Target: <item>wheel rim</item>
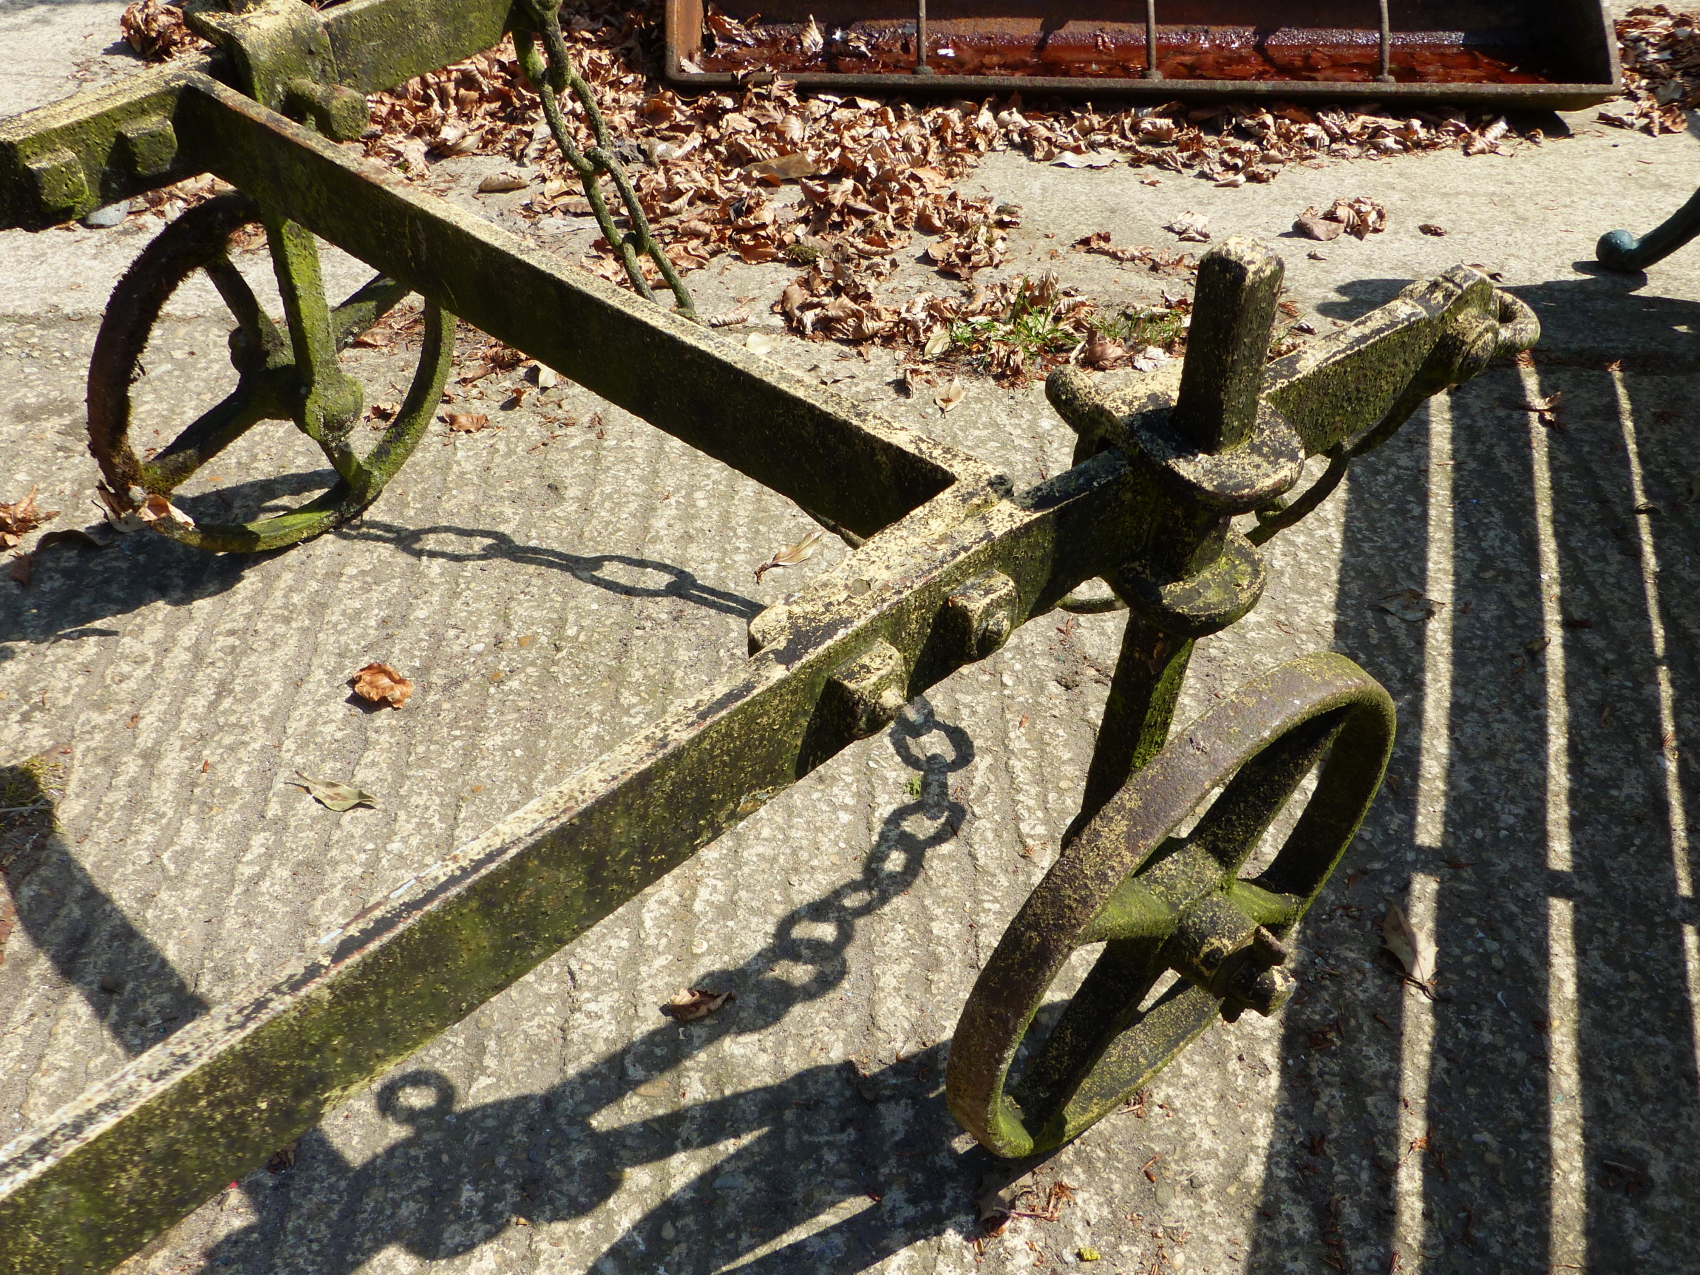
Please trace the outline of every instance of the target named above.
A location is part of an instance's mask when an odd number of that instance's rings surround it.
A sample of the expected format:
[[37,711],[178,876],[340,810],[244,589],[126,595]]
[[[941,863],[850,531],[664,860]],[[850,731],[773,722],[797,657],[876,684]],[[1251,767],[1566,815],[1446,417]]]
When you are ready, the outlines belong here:
[[[241,193],[222,195],[183,213],[149,244],[114,288],[95,345],[88,380],[89,445],[118,507],[134,508],[150,496],[164,497],[261,420],[291,420],[302,390],[288,331],[268,317],[227,255],[232,236],[262,219],[258,205]],[[401,408],[371,450],[325,492],[291,511],[242,523],[192,523],[164,516],[150,522],[155,530],[192,546],[219,552],[256,552],[288,546],[349,521],[370,506],[413,451],[433,416],[452,362],[455,318],[427,299],[419,360]],[[197,270],[205,272],[238,322],[231,336],[232,363],[238,374],[237,388],[146,461],[130,447],[131,395],[151,333],[171,295]],[[373,324],[406,295],[406,287],[379,276],[330,314],[339,349]]]
[[[969,995],[950,1052],[946,1084],[948,1105],[960,1123],[993,1153],[1012,1158],[1047,1151],[1076,1137],[1147,1082],[1220,1016],[1233,1021],[1245,1007],[1273,1014],[1291,991],[1283,944],[1330,876],[1376,794],[1392,745],[1395,716],[1390,696],[1366,672],[1342,655],[1320,653],[1289,662],[1253,680],[1175,736],[1068,845],[1009,926]],[[1103,942],[1097,963],[1011,1085],[1010,1070],[1045,995],[1076,949]],[[1251,881],[1238,877],[1242,866],[1308,774],[1320,766],[1316,789],[1272,863]],[[1138,1007],[1170,968],[1184,976],[1145,1009]],[[1170,834],[1203,806],[1198,822],[1183,838]]]

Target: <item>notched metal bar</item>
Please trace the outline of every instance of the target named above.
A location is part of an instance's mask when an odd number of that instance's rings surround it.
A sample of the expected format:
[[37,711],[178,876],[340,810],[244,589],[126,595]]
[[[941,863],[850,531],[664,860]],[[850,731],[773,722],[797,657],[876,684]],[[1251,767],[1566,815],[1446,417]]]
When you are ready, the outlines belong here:
[[39,230],[85,214],[107,204],[202,172],[183,151],[173,123],[177,102],[187,82],[213,69],[210,57],[139,72],[108,88],[90,90],[0,123],[0,227]]
[[1540,336],[1538,322],[1523,303],[1495,289],[1487,276],[1460,264],[1434,279],[1411,284],[1394,300],[1335,333],[1271,364],[1263,376],[1262,397],[1285,417],[1299,435],[1309,456],[1325,452],[1342,443],[1350,443],[1403,408],[1400,424],[1425,397],[1476,376],[1491,358],[1526,348]]
[[300,223],[475,325],[687,443],[864,537],[902,517],[959,479],[985,483],[993,471],[962,452],[892,424],[867,410],[597,278],[533,251],[523,240],[405,184],[379,165],[361,159],[203,75],[179,104],[177,129],[211,171],[238,186],[276,214]]

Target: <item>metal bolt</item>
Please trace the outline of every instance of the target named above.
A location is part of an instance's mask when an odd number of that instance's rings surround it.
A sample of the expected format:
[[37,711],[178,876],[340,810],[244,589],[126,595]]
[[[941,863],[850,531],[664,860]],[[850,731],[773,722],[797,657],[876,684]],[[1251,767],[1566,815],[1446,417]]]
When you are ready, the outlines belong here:
[[1284,965],[1290,957],[1290,950],[1269,930],[1263,926],[1258,926],[1252,937],[1252,949],[1256,959],[1266,966],[1275,966]]
[[1290,974],[1278,967],[1262,967],[1254,959],[1242,963],[1229,980],[1226,1001],[1236,1007],[1249,1008],[1264,1016],[1271,1016],[1284,1007],[1296,988],[1296,982]]

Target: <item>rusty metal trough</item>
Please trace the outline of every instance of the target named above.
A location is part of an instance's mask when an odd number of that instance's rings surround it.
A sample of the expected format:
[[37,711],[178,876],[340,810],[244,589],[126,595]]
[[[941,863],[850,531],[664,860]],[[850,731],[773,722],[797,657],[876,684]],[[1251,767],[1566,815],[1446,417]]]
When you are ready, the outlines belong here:
[[1220,100],[1397,102],[1412,107],[1463,102],[1526,109],[1577,109],[1615,97],[1622,87],[1614,33],[1602,3],[1580,0],[1333,0],[1299,6],[1274,6],[1234,0],[1104,0],[1083,11],[1022,0],[668,0],[667,68],[681,85],[724,86],[777,74],[814,88],[878,92],[933,90],[972,96],[1009,92]]

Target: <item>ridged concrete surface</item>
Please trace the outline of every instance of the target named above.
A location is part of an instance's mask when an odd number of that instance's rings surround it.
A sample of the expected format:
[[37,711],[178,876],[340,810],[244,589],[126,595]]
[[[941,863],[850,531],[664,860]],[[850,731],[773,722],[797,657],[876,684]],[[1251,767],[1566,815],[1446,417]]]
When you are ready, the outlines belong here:
[[[1309,522],[1271,545],[1269,596],[1245,623],[1203,645],[1182,713],[1284,657],[1330,647],[1355,657],[1393,691],[1403,719],[1389,786],[1302,936],[1300,995],[1284,1018],[1215,1029],[1160,1078],[1139,1113],[1114,1116],[1037,1170],[1075,1193],[1054,1222],[1024,1217],[980,1245],[972,1198],[989,1165],[943,1110],[942,1067],[961,1001],[1006,922],[1047,867],[1076,803],[1117,642],[1117,617],[1046,617],[802,783],[329,1117],[281,1172],[251,1174],[163,1237],[126,1272],[596,1272],[1051,1270],[1091,1246],[1109,1271],[1688,1271],[1696,1242],[1698,921],[1691,889],[1696,601],[1692,504],[1700,248],[1626,283],[1574,271],[1604,228],[1649,226],[1690,193],[1695,144],[1605,131],[1580,117],[1576,137],[1509,159],[1444,156],[1298,171],[1240,190],[990,159],[975,179],[1027,207],[1008,271],[1047,269],[1102,300],[1150,298],[1165,281],[1054,248],[1097,228],[1138,244],[1187,208],[1277,245],[1298,305],[1324,328],[1461,259],[1499,270],[1548,326],[1534,368],[1499,367],[1418,417]],[[29,589],[0,582],[0,765],[43,753],[66,767],[57,833],[7,853],[18,924],[0,963],[0,1140],[38,1120],[132,1056],[741,661],[745,620],[847,552],[829,539],[804,566],[752,580],[754,566],[813,526],[786,502],[569,385],[508,413],[502,377],[469,404],[504,427],[447,443],[440,423],[362,525],[263,560],[213,559],[141,533],[106,551],[48,550]],[[64,527],[91,519],[80,383],[105,290],[145,238],[126,228],[0,235],[0,499],[37,485]],[[896,393],[891,360],[785,339],[773,358],[1001,465],[1022,486],[1065,467],[1071,439],[1039,391],[976,383],[951,415]],[[218,391],[223,332],[206,297],[187,296],[158,332],[148,366],[166,384],[139,428],[179,425]],[[1388,899],[1436,929],[1441,982],[1434,1003],[1399,984],[1376,927]],[[1363,193],[1393,209],[1389,233],[1325,247],[1278,237],[1303,206]],[[275,425],[212,466],[235,501],[299,490],[238,485],[313,457]],[[776,296],[788,270],[739,267],[692,278],[706,312]],[[347,702],[346,678],[374,658],[396,664],[417,686],[405,709],[367,714]],[[297,769],[377,793],[377,808],[332,815],[286,782]],[[708,1023],[678,1028],[656,1006],[691,985],[736,993]],[[1447,604],[1423,625],[1374,608],[1406,587]],[[406,363],[369,353],[357,363],[378,398]],[[1517,404],[1560,391],[1559,428],[1544,428]]]

